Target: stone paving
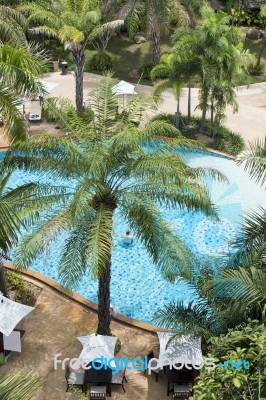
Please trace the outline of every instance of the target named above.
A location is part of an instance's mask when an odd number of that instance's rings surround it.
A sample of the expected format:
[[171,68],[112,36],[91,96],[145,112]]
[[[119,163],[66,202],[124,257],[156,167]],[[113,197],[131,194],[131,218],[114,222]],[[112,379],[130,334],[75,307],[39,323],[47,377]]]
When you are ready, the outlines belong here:
[[[43,385],[34,400],[77,400],[76,396],[72,392],[67,393],[63,369],[54,370],[53,359],[55,354],[62,353],[61,360],[67,357],[73,358],[79,355],[82,348],[76,337],[90,333],[96,329],[97,323],[97,315],[93,312],[87,313],[83,311],[83,307],[44,286],[35,306],[35,310],[20,322],[18,327],[27,331],[22,341],[22,353],[14,353],[6,365],[1,367],[1,373],[25,369],[39,372]],[[126,393],[124,393],[122,387],[116,386],[112,387],[112,399],[117,400],[164,400],[169,399],[166,394],[167,383],[162,373],[159,377],[159,382],[155,382],[155,376],[144,375],[139,371],[127,371],[126,376],[128,381],[125,385]],[[142,357],[152,349],[158,354],[158,342],[156,334],[151,334],[113,321],[111,326],[113,334],[120,338],[122,346],[118,358],[126,355],[130,358]]]
[[[226,113],[227,118],[225,124],[227,127],[237,132],[241,133],[247,143],[255,138],[264,138],[266,133],[264,128],[266,124],[266,83],[261,83],[253,84],[248,87],[244,86],[239,87],[237,91],[237,101],[239,105],[239,109],[238,113],[233,114],[232,109],[228,107]],[[59,71],[44,75],[43,79],[49,82],[58,84],[51,92],[51,96],[62,96],[70,99],[74,101],[75,97],[75,83],[73,74],[61,75]],[[174,113],[176,109],[176,101],[171,90],[167,90],[162,95],[162,102],[159,107],[159,112],[163,112]],[[89,73],[84,73],[84,100],[86,100],[91,89],[95,87],[101,76]],[[191,99],[192,101],[192,109],[195,115],[200,115],[200,110],[195,110],[198,103],[198,89],[192,89]],[[180,109],[183,114],[187,114],[187,89],[183,89],[180,104]],[[152,93],[152,86],[136,85],[136,91],[138,94],[149,95]]]

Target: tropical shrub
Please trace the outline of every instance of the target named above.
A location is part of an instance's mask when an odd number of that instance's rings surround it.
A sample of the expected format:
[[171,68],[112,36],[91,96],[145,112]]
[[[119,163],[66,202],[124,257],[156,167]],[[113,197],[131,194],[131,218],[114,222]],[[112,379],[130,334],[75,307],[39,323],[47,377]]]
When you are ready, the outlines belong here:
[[87,61],[86,66],[86,70],[91,71],[97,71],[104,72],[102,71],[112,70],[113,65],[111,57],[106,53],[105,53],[100,52],[95,54]]
[[210,145],[212,148],[226,153],[235,156],[245,149],[245,143],[243,138],[239,133],[233,132],[228,129],[221,127],[219,131],[219,134]]
[[[246,400],[261,399],[265,398],[266,394],[266,328],[264,324],[259,325],[257,321],[249,321],[248,325],[230,331],[226,334],[210,339],[211,344],[209,357],[213,357],[219,364],[213,371],[207,371],[202,369],[199,377],[194,387],[195,399],[200,400],[229,400],[233,399],[238,400]],[[226,363],[229,359],[233,362],[238,361],[238,364]]]

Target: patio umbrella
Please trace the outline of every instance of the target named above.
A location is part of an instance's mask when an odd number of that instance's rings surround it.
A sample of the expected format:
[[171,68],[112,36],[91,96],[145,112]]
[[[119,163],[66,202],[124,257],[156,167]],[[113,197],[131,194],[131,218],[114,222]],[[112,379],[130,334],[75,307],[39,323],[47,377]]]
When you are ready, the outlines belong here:
[[83,349],[81,353],[78,358],[77,363],[79,365],[88,364],[96,358],[102,357],[107,360],[114,357],[115,343],[116,345],[117,338],[113,336],[109,336],[99,335],[91,334],[93,335],[82,336],[84,337],[78,337],[78,339],[81,343],[83,345]]
[[24,305],[13,301],[7,298],[0,294],[0,330],[4,335],[9,336],[13,330],[23,317],[30,313],[34,308],[29,306]]
[[113,86],[112,91],[115,94],[119,95],[123,95],[123,109],[124,107],[124,96],[126,95],[130,95],[137,94],[134,89],[135,89],[135,85],[133,85],[123,80],[117,84]]
[[172,339],[173,333],[171,332],[157,332],[160,344],[159,363],[160,366],[170,365],[179,363],[199,365],[203,362],[203,359],[201,349],[201,337],[196,338],[188,336],[182,336],[178,338],[173,339],[173,341],[168,344],[171,337]]

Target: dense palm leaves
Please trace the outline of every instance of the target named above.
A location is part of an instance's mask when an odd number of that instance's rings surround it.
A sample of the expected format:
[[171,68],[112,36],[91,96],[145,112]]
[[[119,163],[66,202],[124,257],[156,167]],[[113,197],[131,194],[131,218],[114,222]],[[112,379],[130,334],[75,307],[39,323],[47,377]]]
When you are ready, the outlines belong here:
[[245,170],[248,172],[252,179],[255,179],[258,184],[265,185],[266,181],[266,136],[264,140],[257,139],[253,143],[249,143],[249,149],[239,154],[235,162],[239,165],[244,165]]
[[[92,275],[99,278],[99,319],[98,332],[102,334],[110,334],[110,317],[109,313],[112,240],[114,212],[119,212],[134,231],[137,238],[143,242],[156,265],[167,276],[180,275],[189,277],[190,267],[189,253],[179,238],[175,237],[165,226],[156,205],[161,204],[173,207],[177,206],[191,210],[201,210],[210,216],[215,215],[207,190],[201,178],[207,171],[187,167],[178,155],[170,152],[174,145],[189,145],[191,141],[185,140],[173,126],[159,121],[150,123],[141,131],[135,124],[142,108],[136,99],[129,106],[127,111],[117,115],[118,102],[117,97],[111,92],[113,83],[110,77],[106,77],[90,100],[95,115],[87,130],[72,126],[72,134],[75,140],[71,140],[71,135],[65,138],[58,138],[47,135],[35,136],[28,141],[15,147],[20,153],[9,155],[5,162],[8,168],[18,168],[28,171],[36,171],[47,174],[55,182],[59,179],[71,179],[75,186],[65,183],[65,193],[54,196],[54,208],[51,202],[37,202],[30,212],[32,220],[40,222],[31,234],[24,237],[19,249],[18,264],[27,267],[45,247],[50,240],[56,238],[64,229],[70,233],[65,243],[60,262],[60,274],[63,284],[70,285],[77,283],[88,267]],[[148,144],[151,139],[167,133],[177,137],[150,152],[143,149],[143,141]],[[54,188],[48,185],[50,192]]]
[[[152,61],[154,65],[158,63],[160,59],[160,49],[161,37],[163,34],[168,33],[171,28],[171,24],[175,25],[194,25],[194,24],[199,14],[200,7],[205,3],[201,0],[185,1],[159,0],[136,0],[132,1],[130,0],[125,2],[119,1],[122,7],[120,13],[123,18],[127,19],[127,25],[129,33],[132,36],[140,27],[145,30],[152,41]],[[109,5],[114,3],[112,0]]]
[[8,134],[10,141],[25,138],[25,122],[22,115],[16,106],[16,100],[18,97],[31,96],[44,93],[42,86],[38,81],[40,74],[47,70],[48,62],[43,52],[39,50],[37,46],[28,44],[25,32],[27,24],[23,16],[8,7],[0,6],[0,84],[0,117],[4,125],[4,131]]
[[85,59],[85,46],[108,28],[114,29],[124,22],[120,20],[114,21],[101,25],[101,9],[98,1],[90,0],[58,0],[51,3],[49,8],[31,3],[19,7],[19,10],[23,12],[28,18],[31,33],[44,35],[51,37],[58,38],[65,48],[71,51],[75,70],[76,94],[76,107],[79,112],[83,112],[83,75]]
[[37,376],[32,373],[19,372],[21,373],[17,373],[10,375],[2,375],[0,378],[0,396],[1,400],[31,400],[37,392],[40,385]]
[[202,115],[201,132],[204,132],[206,114],[209,107],[216,113],[213,123],[213,133],[216,134],[219,128],[220,122],[225,115],[225,109],[227,104],[231,105],[236,112],[237,106],[234,89],[238,82],[245,77],[247,62],[251,57],[249,53],[243,50],[243,39],[238,29],[229,25],[229,18],[225,13],[221,12],[215,13],[210,7],[203,7],[202,12],[202,20],[195,29],[185,28],[179,28],[172,37],[174,44],[170,54],[163,57],[159,66],[154,69],[153,76],[165,79],[157,86],[160,91],[168,87],[181,88],[184,81],[189,82],[189,78],[196,77],[200,80],[199,107],[202,111]]

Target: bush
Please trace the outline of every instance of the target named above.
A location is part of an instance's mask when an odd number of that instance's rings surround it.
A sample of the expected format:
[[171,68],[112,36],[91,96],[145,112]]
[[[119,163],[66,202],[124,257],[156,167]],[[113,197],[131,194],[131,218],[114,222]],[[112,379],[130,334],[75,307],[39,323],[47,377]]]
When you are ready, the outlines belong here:
[[16,290],[24,287],[25,285],[25,283],[23,279],[19,274],[9,271],[7,271],[5,277],[6,275],[6,283],[8,288],[12,290]]
[[100,52],[95,54],[90,58],[88,60],[86,63],[85,69],[88,71],[97,71],[104,72],[102,71],[112,70],[113,65],[111,57],[108,54],[103,52],[103,53]]
[[245,149],[245,144],[244,140],[240,134],[238,133],[233,132],[228,129],[224,128],[223,128],[219,131],[220,136],[216,137],[214,141],[210,146],[211,147],[216,150],[224,152],[231,155],[235,156]]
[[174,122],[175,118],[174,114],[166,113],[160,113],[156,115],[157,116],[152,117],[150,121],[154,121],[159,120],[164,121],[166,122],[174,125]]
[[140,75],[143,78],[141,79],[147,80],[151,80],[151,70],[153,69],[153,65],[151,64],[146,64],[141,67],[140,67],[138,71]]
[[33,306],[35,303],[35,298],[33,293],[29,289],[24,286],[17,289],[16,290],[14,297],[14,301],[18,302],[19,303],[26,304],[30,306]]
[[256,76],[263,75],[264,71],[264,66],[261,62],[260,64],[256,64],[255,67],[253,64],[249,65],[248,70],[249,74],[253,76]]

